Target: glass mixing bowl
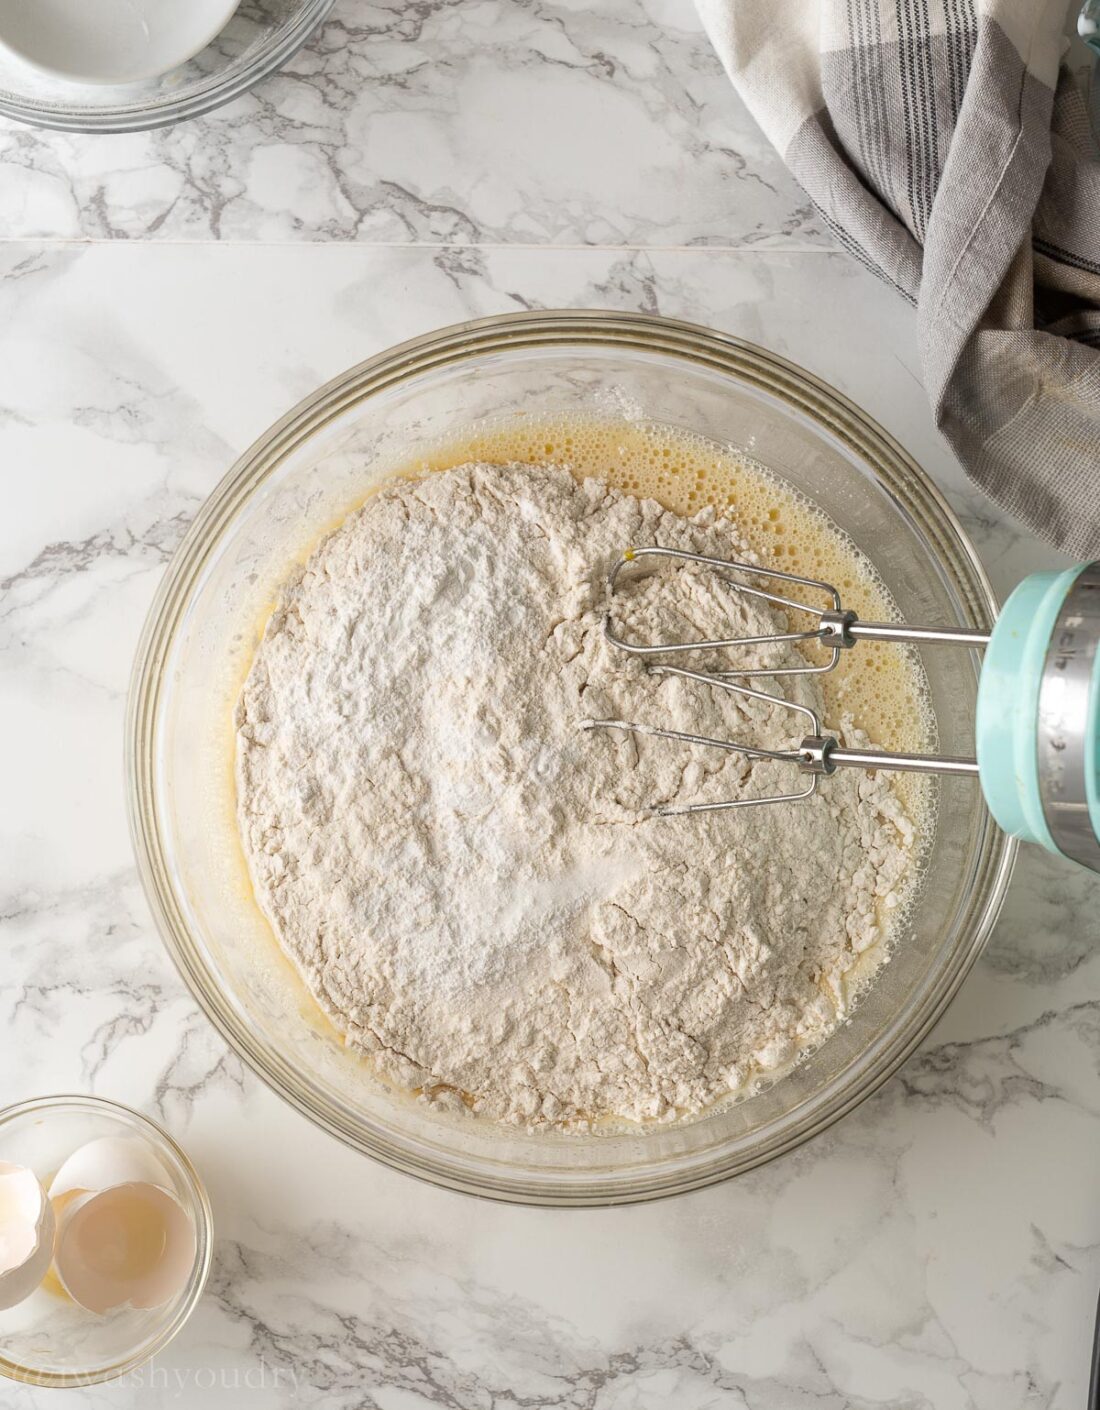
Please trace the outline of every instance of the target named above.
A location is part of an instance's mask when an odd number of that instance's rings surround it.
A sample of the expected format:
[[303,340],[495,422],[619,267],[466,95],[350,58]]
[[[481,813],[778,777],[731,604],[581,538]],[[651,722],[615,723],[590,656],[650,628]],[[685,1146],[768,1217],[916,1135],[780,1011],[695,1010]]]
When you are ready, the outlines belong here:
[[282,66],[299,50],[332,7],[334,0],[244,0],[219,36],[193,58],[153,80],[120,85],[79,84],[37,69],[0,44],[0,115],[49,129],[110,133],[130,132],[166,126],[203,114],[239,96]]
[[[906,621],[988,626],[996,610],[992,592],[973,550],[941,495],[900,447],[856,407],[817,379],[758,347],[707,330],[659,318],[594,311],[507,315],[456,326],[403,344],[352,369],[299,405],[244,454],[205,503],[167,571],[147,621],[132,679],[127,727],[130,819],[142,880],[165,943],[198,1000],[232,1047],[278,1092],[325,1129],[390,1165],[451,1188],[521,1202],[582,1205],[638,1200],[699,1187],[760,1164],[808,1139],[864,1099],[900,1065],[943,1011],[979,951],[995,919],[1009,875],[1015,844],[994,827],[972,779],[944,779],[924,886],[910,929],[847,1023],[796,1069],[749,1099],[693,1122],[631,1134],[531,1134],[433,1112],[377,1083],[323,1020],[253,902],[234,821],[232,711],[262,625],[290,565],[388,472],[475,423],[568,416],[664,423],[743,450],[809,496],[870,555]],[[977,672],[974,655],[943,647],[924,656],[941,747],[948,753],[971,753]]]

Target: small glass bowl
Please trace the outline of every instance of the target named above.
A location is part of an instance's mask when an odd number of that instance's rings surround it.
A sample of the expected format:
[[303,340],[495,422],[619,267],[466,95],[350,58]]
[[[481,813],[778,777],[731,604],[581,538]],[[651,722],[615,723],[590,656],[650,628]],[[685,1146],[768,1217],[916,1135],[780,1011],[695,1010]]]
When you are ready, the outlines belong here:
[[50,1277],[30,1298],[0,1313],[0,1374],[34,1386],[70,1388],[95,1384],[125,1375],[145,1363],[171,1341],[192,1313],[207,1279],[212,1257],[212,1216],[209,1201],[198,1174],[177,1144],[152,1120],[126,1107],[103,1098],[60,1095],[26,1101],[0,1111],[0,1159],[32,1168],[44,1185],[69,1155],[85,1142],[106,1136],[139,1137],[149,1144],[171,1177],[171,1190],[192,1219],[196,1236],[195,1262],[185,1287],[167,1304],[150,1310],[122,1309],[102,1317],[88,1312],[69,1300]]
[[[571,420],[671,427],[747,453],[825,511],[869,555],[905,621],[987,626],[997,607],[979,560],[943,497],[903,449],[852,403],[804,370],[742,340],[669,319],[599,311],[549,311],[504,315],[446,328],[391,349],[344,373],[291,411],[246,452],[204,504],[165,574],[136,656],[126,724],[130,822],[144,888],[169,951],[201,1005],[235,1050],[278,1092],[326,1130],[394,1167],[457,1190],[528,1204],[593,1205],[648,1199],[699,1187],[760,1164],[810,1138],[874,1091],[907,1057],[943,1011],[985,941],[1003,898],[1016,845],[995,827],[972,780],[944,778],[919,906],[892,957],[844,1025],[793,1071],[748,1099],[698,1120],[654,1129],[581,1135],[517,1130],[435,1111],[383,1086],[329,1024],[280,949],[252,894],[236,822],[232,727],[234,707],[259,634],[292,564],[396,468],[426,459],[478,430]],[[942,648],[922,653],[941,750],[972,753],[978,656]]]
[[123,85],[80,84],[40,71],[0,45],[0,115],[52,130],[116,133],[153,129],[199,116],[234,99],[285,64],[299,50],[332,7],[334,0],[244,0],[221,33],[195,57],[153,80]]

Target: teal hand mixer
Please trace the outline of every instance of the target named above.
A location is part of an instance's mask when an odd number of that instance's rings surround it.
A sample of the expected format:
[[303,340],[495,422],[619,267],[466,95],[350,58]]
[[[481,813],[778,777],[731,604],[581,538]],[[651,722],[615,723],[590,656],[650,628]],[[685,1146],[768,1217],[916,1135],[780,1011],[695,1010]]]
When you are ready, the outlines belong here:
[[[866,622],[844,608],[837,588],[822,581],[753,565],[655,546],[627,550],[610,572],[605,633],[612,646],[648,659],[651,673],[683,677],[790,709],[803,718],[807,731],[796,748],[776,750],[623,720],[583,720],[583,728],[611,728],[791,763],[805,776],[802,789],[757,797],[654,808],[656,815],[671,815],[796,801],[814,794],[820,780],[845,767],[977,776],[993,817],[1004,830],[1100,872],[1100,561],[1027,577],[1010,595],[992,631]],[[814,710],[747,683],[747,679],[832,671],[844,650],[874,641],[985,647],[976,711],[976,758],[848,749],[824,729]],[[815,619],[803,629],[767,636],[672,642],[629,642],[619,633],[614,620],[615,596],[624,569],[657,567],[659,558],[697,563],[717,571],[732,589],[781,607],[794,620]],[[801,664],[701,672],[674,665],[667,658],[701,650],[726,651],[781,642],[820,643],[826,657]],[[790,585],[821,592],[826,603],[821,609],[789,597]]]

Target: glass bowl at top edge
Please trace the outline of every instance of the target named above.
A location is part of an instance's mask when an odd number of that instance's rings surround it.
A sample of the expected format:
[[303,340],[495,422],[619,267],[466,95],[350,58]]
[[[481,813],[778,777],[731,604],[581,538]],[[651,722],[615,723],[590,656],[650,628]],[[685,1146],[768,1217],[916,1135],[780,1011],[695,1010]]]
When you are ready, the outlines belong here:
[[[906,621],[990,625],[997,605],[976,555],[939,491],[897,443],[847,399],[786,360],[736,338],[663,318],[602,312],[514,313],[450,327],[397,346],[345,372],[293,409],[244,454],[208,498],[165,573],[139,644],[128,701],[127,760],[130,823],[143,884],[166,946],[200,1004],[231,1046],[277,1093],[344,1142],[396,1168],[449,1188],[516,1202],[579,1207],[643,1200],[697,1188],[752,1168],[804,1142],[868,1096],[905,1060],[947,1006],[992,928],[1007,885],[1016,844],[995,828],[973,779],[941,780],[935,836],[912,925],[847,1022],[802,1064],[757,1095],[700,1119],[639,1133],[578,1135],[516,1133],[472,1118],[445,1118],[382,1088],[324,1025],[261,918],[247,884],[233,817],[231,711],[263,620],[289,567],[395,464],[438,446],[472,424],[565,416],[670,424],[744,451],[815,500],[870,556]],[[971,754],[978,658],[970,651],[944,648],[923,653],[940,748]]]
[[224,28],[200,53],[161,76],[146,81],[117,85],[76,83],[42,71],[0,44],[0,115],[41,128],[73,132],[122,133],[156,129],[194,118],[234,100],[280,68],[303,46],[331,10],[335,0],[243,0]]

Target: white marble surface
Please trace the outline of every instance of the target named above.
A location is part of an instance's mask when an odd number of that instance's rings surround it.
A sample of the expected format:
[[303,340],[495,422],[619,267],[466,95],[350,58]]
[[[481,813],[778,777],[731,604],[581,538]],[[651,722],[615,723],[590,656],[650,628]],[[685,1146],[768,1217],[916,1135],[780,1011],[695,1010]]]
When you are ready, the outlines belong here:
[[[218,1228],[215,1273],[198,1313],[144,1382],[65,1393],[64,1403],[132,1410],[173,1405],[485,1410],[882,1410],[1073,1410],[1082,1405],[1100,1262],[1100,886],[1034,851],[1023,857],[995,937],[943,1022],[902,1073],[855,1113],[802,1151],[730,1184],[661,1204],[611,1211],[549,1212],[479,1203],[416,1184],[346,1150],[279,1102],[224,1048],[172,970],[154,933],[132,866],[123,808],[122,715],[132,649],[160,572],[194,510],[237,453],[301,395],[357,359],[411,334],[472,315],[524,306],[581,305],[653,310],[712,324],[760,341],[822,374],[875,414],[941,482],[964,517],[1001,591],[1051,558],[962,483],[923,406],[910,310],[845,256],[825,251],[795,192],[721,86],[687,15],[671,4],[661,10],[503,5],[357,7],[345,0],[338,19],[287,78],[204,123],[153,137],[83,142],[3,128],[0,138],[29,165],[0,190],[7,242],[0,250],[0,720],[4,747],[0,850],[0,1104],[54,1089],[92,1090],[149,1110],[183,1142],[208,1180]],[[564,92],[623,126],[584,152],[584,111],[571,112],[559,139],[585,163],[575,170],[547,128]],[[533,72],[494,105],[494,81],[515,46]],[[60,1405],[58,1394],[0,1387],[3,1410]],[[352,206],[339,204],[332,153],[356,173]],[[507,131],[521,96],[540,121]],[[652,156],[657,177],[631,169],[636,147]],[[149,235],[149,239],[66,243],[87,235]],[[425,201],[458,213],[434,228]],[[345,76],[328,87],[305,77],[319,68]],[[476,243],[436,249],[457,229]],[[684,106],[698,81],[703,107]]]
[[820,247],[826,243],[818,217],[734,97],[687,0],[610,0],[595,7],[582,0],[338,0],[330,19],[282,73],[234,103],[200,120],[158,132],[97,139],[0,125],[0,237],[354,241],[395,243]]

